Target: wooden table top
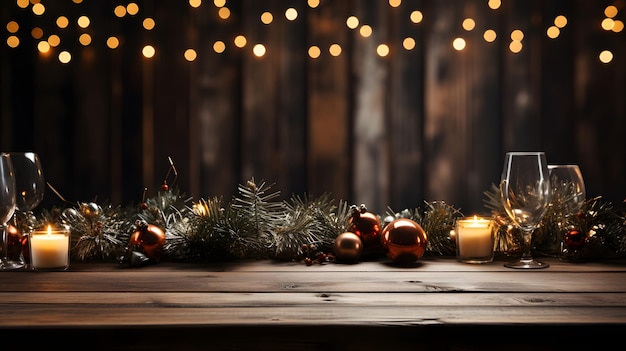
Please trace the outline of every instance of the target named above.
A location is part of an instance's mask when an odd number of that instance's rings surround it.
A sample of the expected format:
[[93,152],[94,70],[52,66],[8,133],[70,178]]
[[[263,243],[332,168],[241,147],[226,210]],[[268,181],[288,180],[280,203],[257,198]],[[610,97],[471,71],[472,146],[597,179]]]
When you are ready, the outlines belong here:
[[552,265],[548,269],[523,271],[503,267],[505,256],[483,265],[464,264],[448,257],[425,257],[413,267],[399,267],[386,260],[353,264],[330,263],[310,266],[297,262],[251,261],[213,264],[162,263],[136,268],[110,263],[73,263],[67,272],[12,271],[0,273],[0,333],[12,340],[26,340],[37,335],[65,346],[80,345],[79,334],[92,341],[87,349],[112,349],[121,346],[125,349],[288,349],[292,350],[327,349],[349,350],[378,349],[391,350],[393,346],[409,349],[485,349],[512,350],[532,346],[534,350],[603,345],[612,342],[623,343],[626,326],[626,261],[571,263],[552,258],[541,258]]

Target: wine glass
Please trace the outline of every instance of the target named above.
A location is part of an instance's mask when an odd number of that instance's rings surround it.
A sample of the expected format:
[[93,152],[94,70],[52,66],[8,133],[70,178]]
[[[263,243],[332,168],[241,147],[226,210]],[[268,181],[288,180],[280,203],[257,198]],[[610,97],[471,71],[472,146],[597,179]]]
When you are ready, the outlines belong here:
[[9,233],[8,232],[8,222],[14,214],[16,208],[15,177],[11,163],[10,156],[6,153],[0,153],[0,223],[2,231],[2,259],[0,262],[0,269],[5,270],[14,269],[23,267],[23,265],[14,266],[6,260],[7,254]]
[[507,152],[500,184],[501,199],[506,212],[515,225],[522,231],[523,241],[523,251],[520,260],[505,263],[504,266],[511,268],[527,269],[548,268],[549,264],[533,259],[531,251],[531,241],[533,232],[539,225],[549,206],[551,192],[548,168],[544,152]]
[[[37,153],[31,152],[9,152],[9,154],[15,175],[16,183],[16,210],[13,218],[14,224],[21,232],[22,236],[28,236],[36,224],[36,219],[32,211],[43,201],[45,185],[42,167],[40,159]],[[24,264],[21,254],[22,250],[22,241],[20,237],[15,241],[15,250],[9,250],[6,260],[16,267],[21,264]]]
[[586,199],[586,195],[585,186],[582,174],[578,165],[571,165],[548,165],[551,186],[552,190],[551,201],[551,205],[565,217],[569,216],[580,211],[582,205]]

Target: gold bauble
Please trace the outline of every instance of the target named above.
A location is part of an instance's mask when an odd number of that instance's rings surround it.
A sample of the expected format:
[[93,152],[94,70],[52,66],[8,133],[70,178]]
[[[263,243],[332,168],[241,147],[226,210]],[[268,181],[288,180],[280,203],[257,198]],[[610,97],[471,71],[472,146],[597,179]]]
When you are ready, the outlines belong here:
[[363,248],[363,243],[360,237],[354,233],[350,232],[344,232],[336,237],[334,244],[334,253],[335,257],[338,261],[353,262],[358,260],[361,255]]

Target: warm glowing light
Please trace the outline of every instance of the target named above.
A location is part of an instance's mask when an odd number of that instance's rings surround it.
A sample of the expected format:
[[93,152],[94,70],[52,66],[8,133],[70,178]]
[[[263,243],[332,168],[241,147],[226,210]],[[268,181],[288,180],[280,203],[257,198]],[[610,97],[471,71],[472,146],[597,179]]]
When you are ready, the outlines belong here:
[[317,46],[312,46],[308,49],[308,53],[309,57],[316,59],[317,58],[321,55],[321,51],[319,47]]
[[34,27],[31,31],[31,36],[35,39],[40,39],[42,38],[44,33],[42,29],[39,27]]
[[556,26],[551,26],[547,29],[547,33],[546,31],[548,37],[553,39],[557,38],[560,34],[560,29]]
[[78,4],[82,3],[82,0],[74,0],[72,1],[76,4]]
[[466,41],[462,38],[455,38],[452,44],[454,49],[458,51],[465,49],[466,45]]
[[493,10],[500,8],[501,4],[501,0],[490,0],[488,1],[488,5],[491,9],[495,9]]
[[386,44],[381,44],[377,47],[376,51],[379,56],[384,57],[388,55],[390,51],[390,49],[388,45]]
[[610,18],[606,18],[602,21],[601,25],[603,29],[609,31],[610,29],[611,31],[614,26],[614,20]]
[[72,57],[71,58],[71,54],[67,51],[63,51],[59,53],[58,58],[61,63],[66,64],[70,62]]
[[42,53],[47,53],[49,52],[51,48],[48,42],[44,41],[40,41],[37,46],[39,52]]
[[408,37],[403,40],[403,47],[407,50],[411,50],[415,48],[416,44],[415,40],[413,38],[409,37]]
[[189,5],[194,8],[198,8],[201,5],[202,1],[200,0],[189,0]]
[[17,0],[17,6],[23,9],[27,8],[29,5],[29,1],[27,0]]
[[396,8],[400,6],[402,2],[401,0],[390,0],[388,1],[390,6]]
[[367,25],[362,25],[359,31],[359,32],[362,37],[367,37],[371,36],[372,32],[372,30],[371,26]]
[[56,21],[57,26],[60,28],[65,28],[69,25],[69,21],[67,17],[63,16],[59,16]]
[[423,15],[421,11],[417,10],[413,11],[412,11],[410,15],[410,20],[414,23],[420,23],[423,19]]
[[15,48],[20,45],[19,44],[20,42],[18,37],[14,35],[12,35],[8,37],[6,41],[8,46],[12,48]]
[[513,41],[522,41],[524,37],[524,33],[520,30],[518,29],[511,31],[511,36],[510,36]]
[[266,49],[264,45],[262,44],[256,44],[253,48],[253,54],[258,57],[261,57],[265,55],[266,53]]
[[142,23],[143,27],[147,30],[153,30],[156,24],[153,18],[145,18]]
[[92,39],[90,35],[86,33],[84,33],[80,35],[79,40],[80,43],[85,46],[89,45],[91,43]]
[[87,28],[90,24],[90,19],[86,16],[80,16],[77,21],[79,27],[83,28]]
[[261,22],[267,25],[273,22],[273,15],[269,12],[265,12],[261,14]]
[[214,0],[214,5],[217,7],[221,7],[225,6],[226,2],[226,0]]
[[197,57],[197,54],[195,50],[190,48],[185,51],[184,54],[185,59],[190,62],[195,61]]
[[348,28],[353,29],[357,28],[359,24],[359,19],[355,16],[351,16],[346,20],[346,24]]
[[298,17],[298,13],[296,9],[294,8],[288,8],[285,12],[285,16],[288,20],[292,21],[296,19]]
[[621,32],[624,28],[624,23],[620,20],[615,20],[614,23],[612,30],[612,31],[617,32]]
[[139,11],[139,6],[135,3],[130,2],[126,7],[126,10],[129,15],[136,15]]
[[470,31],[474,29],[475,27],[475,21],[471,18],[466,18],[462,23],[463,28],[467,31]]
[[32,10],[35,15],[43,15],[45,11],[45,9],[44,5],[40,3],[37,3],[33,5]]
[[329,50],[329,52],[331,55],[336,57],[340,55],[342,51],[342,49],[340,45],[335,43],[335,44],[330,45]]
[[114,14],[118,17],[120,18],[125,16],[126,14],[126,9],[124,6],[120,5],[119,5],[114,8]]
[[9,21],[6,26],[8,32],[11,33],[16,33],[19,29],[19,25],[17,22],[13,21]]
[[145,58],[153,58],[156,52],[154,47],[150,45],[143,46],[142,53]]
[[604,50],[599,54],[599,58],[602,63],[608,63],[612,61],[613,59],[613,54],[612,52],[608,50]]
[[217,53],[223,53],[225,50],[226,46],[224,42],[222,41],[216,41],[213,45],[213,50]]
[[497,33],[493,30],[492,29],[488,29],[483,33],[483,37],[486,42],[493,42],[495,41],[497,37]]
[[245,36],[241,35],[237,35],[234,39],[234,43],[236,47],[242,48],[247,44],[247,40]]
[[114,49],[118,47],[119,45],[119,39],[113,36],[108,38],[106,43],[107,45],[110,49]]
[[222,19],[227,19],[230,17],[231,13],[230,9],[226,7],[220,7],[218,11],[218,16]]
[[60,41],[61,41],[59,36],[54,34],[49,36],[47,42],[51,45],[49,46],[55,47],[59,45],[60,45]]
[[517,53],[521,52],[523,46],[521,42],[519,41],[512,41],[509,45],[509,50],[513,53]]
[[567,19],[565,16],[561,15],[560,15],[556,17],[554,21],[554,25],[559,28],[564,28],[567,24]]
[[611,18],[615,17],[617,15],[618,11],[617,7],[613,5],[609,5],[611,6],[607,6],[604,11],[605,16]]
[[308,0],[307,2],[309,7],[311,8],[315,8],[319,6],[320,2],[319,0]]

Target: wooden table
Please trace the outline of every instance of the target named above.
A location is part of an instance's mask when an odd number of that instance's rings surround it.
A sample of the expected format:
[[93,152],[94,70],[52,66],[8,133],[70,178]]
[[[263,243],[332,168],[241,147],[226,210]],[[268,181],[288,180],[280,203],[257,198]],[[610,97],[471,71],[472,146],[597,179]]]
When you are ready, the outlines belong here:
[[595,350],[604,345],[626,344],[626,261],[571,263],[545,257],[552,267],[543,270],[521,271],[503,267],[503,257],[484,265],[462,264],[453,258],[425,257],[413,267],[398,267],[385,260],[348,265],[332,263],[309,266],[295,262],[249,261],[214,264],[162,263],[136,268],[110,263],[73,263],[67,272],[0,272],[0,331],[4,347],[45,341],[46,345],[94,350],[220,349],[299,350],[531,350],[580,349]]

